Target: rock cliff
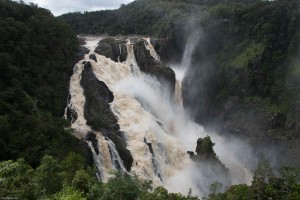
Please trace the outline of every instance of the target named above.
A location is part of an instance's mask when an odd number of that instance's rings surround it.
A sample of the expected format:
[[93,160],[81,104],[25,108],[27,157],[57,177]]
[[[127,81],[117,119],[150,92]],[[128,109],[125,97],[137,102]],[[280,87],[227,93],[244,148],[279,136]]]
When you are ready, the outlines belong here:
[[108,38],[101,40],[95,50],[95,52],[99,54],[107,57],[112,59],[113,61],[118,62],[123,62],[126,60],[127,54],[126,41],[122,40],[117,40],[113,38]]
[[148,74],[155,76],[162,85],[166,85],[170,91],[170,96],[173,96],[174,93],[176,80],[174,71],[170,68],[165,66],[163,63],[156,60],[151,56],[149,51],[146,48],[144,42],[147,42],[143,40],[139,40],[134,43],[134,52],[137,63],[141,71]]
[[130,152],[126,147],[127,146],[126,141],[122,138],[122,134],[119,130],[119,126],[116,118],[110,108],[109,103],[113,101],[114,97],[112,92],[109,89],[104,82],[98,80],[94,74],[90,62],[88,62],[84,65],[84,69],[82,73],[81,84],[84,90],[84,93],[86,100],[84,108],[84,116],[87,120],[87,124],[95,131],[101,131],[104,135],[106,137],[110,138],[114,143],[127,171],[130,171],[132,165],[133,159]]

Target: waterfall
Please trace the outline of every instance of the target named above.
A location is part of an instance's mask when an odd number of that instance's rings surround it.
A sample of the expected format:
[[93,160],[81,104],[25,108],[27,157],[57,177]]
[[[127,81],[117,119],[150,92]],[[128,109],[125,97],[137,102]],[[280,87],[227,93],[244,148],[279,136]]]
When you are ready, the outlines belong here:
[[172,65],[171,66],[176,75],[175,96],[175,102],[180,106],[182,106],[182,92],[181,87],[183,79],[188,68],[190,67],[191,63],[191,59],[195,48],[200,38],[200,32],[196,31],[195,31],[191,33],[191,34],[188,38],[184,53],[180,64]]
[[[65,116],[67,119],[67,111],[70,110],[76,114],[76,120],[71,119],[71,128],[74,129],[75,135],[76,137],[85,139],[86,135],[93,130],[86,124],[86,120],[84,116],[84,112],[85,98],[84,94],[83,89],[80,84],[81,76],[84,66],[84,61],[90,61],[89,56],[90,54],[95,53],[94,50],[97,46],[98,43],[101,38],[97,37],[86,37],[86,42],[85,46],[90,50],[90,53],[85,55],[84,59],[75,64],[73,68],[73,75],[71,76],[70,83],[69,95],[67,108],[65,110]],[[97,175],[98,179],[103,181],[107,181],[110,177],[109,172],[112,169],[117,169],[115,158],[120,156],[115,153],[111,154],[110,152],[109,145],[112,146],[105,139],[101,132],[93,132],[96,134],[97,146],[97,150],[93,146],[91,141],[87,141],[88,146],[90,147],[97,170]],[[122,170],[125,167],[119,163]],[[95,152],[99,150],[99,154]],[[121,171],[127,171],[123,170]]]
[[122,172],[126,172],[126,170],[124,166],[123,162],[120,157],[116,149],[115,145],[111,140],[107,138],[107,142],[110,152],[110,154],[111,156],[114,169],[115,169]]
[[[240,171],[238,175],[233,174],[233,180],[239,183],[248,183],[251,179],[251,174],[240,159],[238,149],[235,149],[236,144],[241,144],[244,149],[248,148],[246,144],[224,138],[215,133],[208,133],[200,126],[191,121],[184,112],[181,101],[181,83],[185,71],[190,63],[192,53],[195,47],[195,38],[190,38],[187,44],[181,65],[172,67],[176,74],[177,81],[175,94],[178,99],[178,104],[171,103],[164,93],[164,87],[155,78],[140,71],[136,61],[131,40],[127,39],[127,59],[123,63],[115,62],[109,58],[95,53],[98,63],[88,59],[89,55],[85,55],[85,59],[76,64],[70,83],[70,98],[68,106],[77,113],[77,118],[71,125],[78,137],[84,138],[91,129],[86,123],[83,112],[85,100],[80,83],[80,79],[83,68],[82,61],[90,61],[94,73],[97,78],[105,83],[114,96],[114,100],[110,103],[110,107],[116,117],[127,144],[127,148],[133,157],[133,164],[129,173],[137,175],[142,179],[152,181],[154,187],[163,186],[172,192],[180,192],[186,194],[191,187],[193,193],[201,196],[209,194],[209,185],[215,181],[222,182],[217,171],[211,171],[208,163],[195,164],[189,157],[186,151],[195,151],[197,138],[209,135],[216,144],[215,150],[221,161],[234,170]],[[93,149],[93,145],[89,142],[88,143],[92,151],[100,179],[106,181],[110,170],[115,169],[126,172],[120,157],[113,142],[103,136],[101,132],[94,132],[97,136],[99,154]],[[94,54],[94,49],[101,38],[86,37],[88,47]],[[145,46],[150,52],[151,56],[160,62],[149,38],[145,38]],[[207,173],[213,174],[207,178]]]
[[189,37],[188,38],[187,42],[183,56],[181,63],[181,67],[185,68],[185,69],[189,67],[191,63],[191,61],[192,55],[197,44],[200,38],[201,34],[201,32],[199,31],[193,31]]
[[150,38],[144,38],[145,42],[145,45],[146,49],[150,51],[150,55],[156,60],[159,61],[160,59],[159,55],[157,54],[153,46],[152,46]]

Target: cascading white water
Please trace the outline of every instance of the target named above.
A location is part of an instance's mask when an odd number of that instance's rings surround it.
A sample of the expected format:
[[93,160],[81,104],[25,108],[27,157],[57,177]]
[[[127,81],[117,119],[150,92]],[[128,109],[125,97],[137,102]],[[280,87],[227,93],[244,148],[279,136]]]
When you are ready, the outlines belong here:
[[[80,138],[85,138],[88,133],[93,130],[86,124],[86,120],[84,116],[84,112],[85,98],[83,91],[83,89],[80,84],[81,76],[84,66],[83,61],[90,61],[89,56],[92,53],[94,53],[94,50],[97,46],[98,41],[102,38],[96,37],[85,37],[86,43],[84,46],[90,50],[90,53],[85,55],[84,59],[79,62],[74,66],[73,71],[73,75],[71,76],[69,94],[70,92],[70,100],[68,101],[68,105],[66,109],[65,113],[65,117],[67,117],[67,108],[69,108],[75,111],[77,119],[74,121],[72,120],[71,128],[73,128],[76,136]],[[87,141],[88,145],[92,151],[94,162],[97,168],[98,173],[97,174],[98,178],[103,181],[107,181],[110,177],[109,172],[112,169],[116,169],[116,166],[114,166],[114,162],[112,157],[110,151],[115,151],[114,146],[110,145],[104,137],[101,132],[94,132],[96,135],[97,144],[99,153],[97,154],[91,142]],[[124,166],[119,166],[124,170]]]
[[[191,187],[193,194],[201,195],[209,193],[209,184],[219,179],[218,174],[214,176],[207,178],[203,169],[207,170],[207,164],[203,163],[206,168],[202,168],[197,165],[191,160],[186,152],[195,150],[197,138],[209,135],[216,144],[215,150],[221,161],[225,163],[229,168],[238,171],[240,174],[233,174],[233,178],[236,183],[248,183],[251,179],[251,174],[245,167],[245,162],[241,162],[234,145],[231,141],[216,134],[205,132],[202,127],[194,123],[185,115],[182,103],[174,104],[165,97],[163,86],[153,77],[145,74],[140,71],[137,65],[133,51],[133,46],[129,39],[126,45],[128,54],[126,59],[123,63],[115,62],[110,59],[95,53],[98,62],[88,59],[89,55],[86,55],[84,60],[89,60],[92,65],[92,69],[98,79],[104,82],[114,94],[114,101],[110,103],[111,109],[117,118],[120,126],[120,130],[124,132],[127,144],[127,148],[131,153],[134,161],[130,173],[139,175],[140,178],[153,181],[153,186],[163,185],[172,192],[178,192],[187,193]],[[69,106],[76,111],[78,118],[72,125],[79,137],[82,137],[91,130],[86,124],[83,113],[85,98],[83,94],[83,90],[80,85],[80,78],[83,66],[81,60],[76,66],[70,84],[70,92],[71,98]],[[98,156],[93,152],[96,165],[101,175],[102,180],[107,180],[108,172],[112,169],[119,169],[126,171],[112,141],[104,139],[103,135],[97,131],[98,148],[100,152]],[[176,90],[175,94],[178,98],[178,102],[182,102],[181,97],[181,82],[184,76],[185,71],[189,65],[194,46],[189,43],[194,39],[189,39],[182,64],[183,68],[177,67],[173,68],[176,74],[177,80]],[[88,37],[86,46],[90,49],[92,54],[100,38],[96,38]],[[160,60],[150,42],[150,39],[146,39],[145,46],[156,60]],[[249,147],[239,141],[235,144],[243,144],[245,149]],[[91,142],[89,147],[93,148]]]
[[149,51],[151,56],[156,60],[159,61],[160,59],[159,55],[157,54],[153,46],[152,46],[150,38],[144,38],[145,42],[146,40],[145,47],[148,51]]

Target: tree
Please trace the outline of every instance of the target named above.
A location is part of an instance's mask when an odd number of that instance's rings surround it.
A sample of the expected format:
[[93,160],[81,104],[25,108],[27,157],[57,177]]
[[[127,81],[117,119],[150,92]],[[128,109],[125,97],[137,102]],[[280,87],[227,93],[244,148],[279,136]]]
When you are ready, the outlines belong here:
[[53,157],[49,156],[44,156],[42,160],[41,164],[36,170],[36,174],[34,182],[36,187],[36,195],[41,197],[50,195],[59,192],[62,188],[63,179],[59,173],[61,171],[61,167],[59,164]]
[[49,200],[86,200],[86,198],[82,196],[82,194],[81,192],[77,190],[72,187],[71,187],[67,186],[69,187],[64,187],[61,191],[49,198],[46,199]]

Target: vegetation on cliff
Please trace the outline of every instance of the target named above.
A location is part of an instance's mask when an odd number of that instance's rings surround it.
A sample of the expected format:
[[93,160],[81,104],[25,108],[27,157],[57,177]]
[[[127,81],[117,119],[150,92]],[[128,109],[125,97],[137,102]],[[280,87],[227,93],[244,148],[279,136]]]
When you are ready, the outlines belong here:
[[88,34],[128,35],[128,34],[145,35],[150,35],[158,37],[164,37],[174,32],[176,24],[186,17],[190,16],[190,13],[196,13],[201,11],[202,7],[197,5],[186,3],[183,1],[178,1],[174,2],[158,0],[138,0],[126,5],[121,6],[118,10],[110,10],[78,13],[70,13],[62,15],[58,18],[69,24],[77,33]]
[[[183,90],[184,104],[198,123],[208,126],[218,127],[222,133],[229,133],[250,141],[258,155],[258,159],[272,159],[276,156],[280,157],[275,164],[300,166],[299,129],[300,119],[298,114],[299,110],[299,75],[298,71],[300,64],[298,57],[299,53],[299,22],[300,18],[299,11],[299,1],[273,1],[271,2],[259,2],[248,4],[219,4],[208,9],[209,14],[207,19],[196,23],[201,36],[194,52],[192,64],[183,84]],[[272,156],[265,154],[263,149],[271,144]]]
[[[138,199],[145,200],[196,200],[201,198],[192,195],[193,190],[186,196],[179,193],[170,193],[162,187],[155,188],[151,193],[151,182],[144,182],[135,177],[126,174],[114,173],[107,183],[98,182],[94,175],[94,171],[91,168],[84,165],[84,160],[79,154],[71,153],[64,160],[60,161],[50,156],[44,156],[39,166],[35,170],[22,159],[15,161],[8,160],[0,162],[0,187],[0,191],[1,197],[5,197],[22,199],[41,199],[62,200],[66,199],[87,200],[101,199],[102,200],[113,200],[117,199],[128,200]],[[285,199],[296,200],[300,198],[300,184],[296,182],[299,177],[299,170],[292,168],[282,168],[280,177],[275,176],[268,163],[262,163],[255,171],[254,179],[251,186],[244,184],[231,186],[225,193],[221,193],[222,185],[215,183],[211,185],[211,194],[205,199],[216,200],[261,199]]]
[[8,1],[0,0],[0,67],[1,71],[0,78],[0,160],[3,160],[24,158],[27,163],[34,167],[38,166],[42,157],[46,154],[63,159],[71,150],[83,154],[86,150],[79,140],[72,136],[71,131],[67,129],[69,125],[62,117],[67,102],[69,79],[78,49],[78,42],[75,34],[68,26],[53,17],[51,13],[47,10],[40,8],[33,4],[29,5]]

